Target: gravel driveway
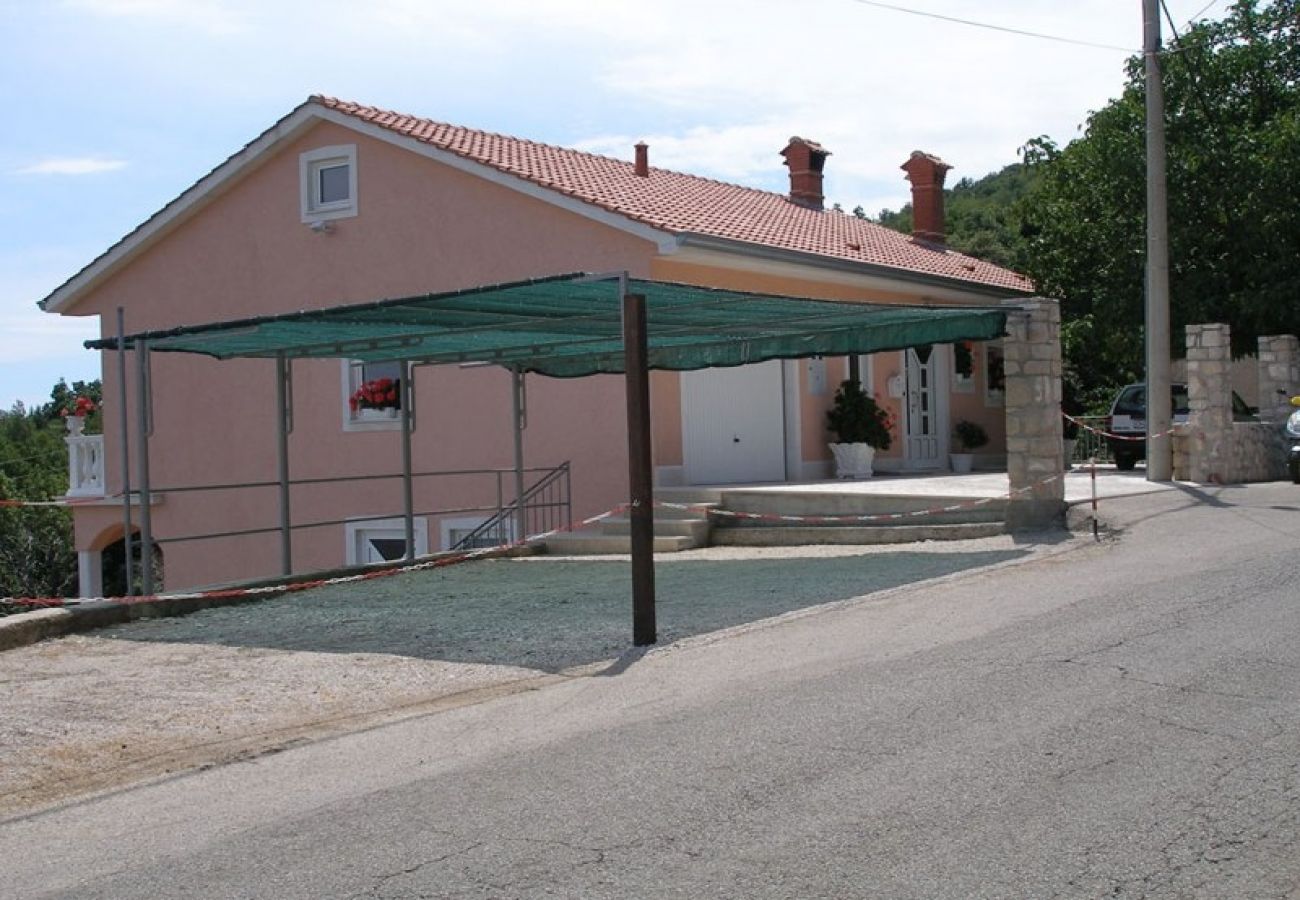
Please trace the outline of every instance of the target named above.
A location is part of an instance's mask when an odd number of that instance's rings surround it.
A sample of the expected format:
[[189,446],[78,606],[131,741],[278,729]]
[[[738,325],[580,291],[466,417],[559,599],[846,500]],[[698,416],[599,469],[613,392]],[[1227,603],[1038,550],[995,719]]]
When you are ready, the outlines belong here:
[[[0,653],[5,713],[0,719],[0,815],[16,814],[81,795],[185,770],[228,762],[388,721],[609,670],[609,662],[630,651],[630,573],[626,558],[530,558],[485,561],[303,592],[248,605],[210,609],[184,617],[142,620]],[[1070,548],[1075,541],[1059,533],[1036,540],[1004,536],[979,540],[882,547],[711,548],[657,558],[659,646],[899,587]]]

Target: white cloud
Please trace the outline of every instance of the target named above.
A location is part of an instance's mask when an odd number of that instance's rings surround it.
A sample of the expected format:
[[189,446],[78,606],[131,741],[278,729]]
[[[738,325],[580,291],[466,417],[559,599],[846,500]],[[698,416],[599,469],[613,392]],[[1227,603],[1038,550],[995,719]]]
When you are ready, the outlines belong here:
[[96,157],[55,157],[45,159],[16,169],[14,174],[27,175],[89,175],[122,169],[127,165],[126,161]]

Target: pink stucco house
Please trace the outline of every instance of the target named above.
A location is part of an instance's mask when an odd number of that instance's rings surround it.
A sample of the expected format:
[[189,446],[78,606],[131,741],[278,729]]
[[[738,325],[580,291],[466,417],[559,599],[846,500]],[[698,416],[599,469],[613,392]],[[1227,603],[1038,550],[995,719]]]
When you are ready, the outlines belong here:
[[[104,336],[116,335],[119,309],[129,333],[459,289],[575,271],[626,271],[635,277],[812,298],[946,306],[986,306],[1032,294],[1025,277],[945,248],[942,187],[946,164],[917,152],[902,166],[912,184],[917,233],[909,237],[823,206],[822,178],[829,151],[800,137],[771,152],[789,168],[790,192],[771,193],[653,167],[642,143],[621,160],[471,129],[313,95],[41,301],[51,314],[99,317]],[[271,362],[158,354],[152,361],[152,532],[164,547],[166,587],[173,589],[275,574],[275,389]],[[836,386],[849,370],[846,359],[808,359],[652,377],[655,483],[677,485],[813,480],[832,474],[823,418]],[[394,418],[349,402],[365,382],[404,376],[397,364],[363,367],[336,360],[312,360],[294,369],[293,510],[295,524],[328,523],[293,533],[295,569],[320,569],[366,561],[399,530],[381,519],[400,510],[399,486],[390,479],[305,483],[312,479],[393,473],[399,463]],[[497,499],[493,470],[512,466],[511,379],[491,367],[438,366],[420,372],[413,464],[426,474],[415,481],[420,521],[416,549],[438,550],[486,516]],[[910,350],[856,359],[864,384],[892,408],[897,425],[893,446],[875,467],[896,471],[946,468],[951,424],[960,418],[980,421],[993,439],[980,463],[996,467],[1005,440],[997,342],[959,349],[939,345],[923,360]],[[526,452],[530,468],[570,464],[573,516],[607,510],[627,495],[623,381],[613,375],[575,379],[528,378]],[[115,354],[104,354],[105,430],[83,480],[72,487],[84,595],[100,591],[100,552],[123,536],[117,406],[122,402]],[[186,536],[239,531],[255,533],[198,541]],[[237,484],[257,486],[197,492],[183,487]]]

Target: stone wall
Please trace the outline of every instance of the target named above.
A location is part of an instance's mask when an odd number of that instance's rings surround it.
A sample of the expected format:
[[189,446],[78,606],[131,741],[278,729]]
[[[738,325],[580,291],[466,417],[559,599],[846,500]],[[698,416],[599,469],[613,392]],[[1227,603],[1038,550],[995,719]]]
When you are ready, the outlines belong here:
[[[1186,424],[1176,429],[1174,440],[1174,478],[1201,483],[1223,484],[1275,480],[1286,477],[1284,439],[1277,422],[1234,422],[1231,401],[1230,333],[1227,324],[1187,325],[1187,376],[1189,400],[1189,418]],[[1261,400],[1264,395],[1264,342],[1261,338]]]
[[1004,352],[1007,465],[1011,494],[1007,512],[1008,529],[1015,531],[1040,529],[1059,523],[1064,513],[1063,452],[1062,420],[1060,415],[1061,389],[1060,315],[1058,301],[1036,298],[1029,301],[1010,301]]
[[1262,422],[1284,422],[1290,413],[1289,397],[1300,394],[1300,340],[1295,335],[1259,336],[1258,346],[1259,415]]

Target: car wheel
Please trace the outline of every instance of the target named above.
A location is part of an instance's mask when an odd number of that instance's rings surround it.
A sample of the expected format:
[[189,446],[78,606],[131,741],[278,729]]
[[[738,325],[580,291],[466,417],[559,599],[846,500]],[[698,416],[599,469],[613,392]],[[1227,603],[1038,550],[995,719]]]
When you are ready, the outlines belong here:
[[1291,478],[1294,484],[1300,484],[1300,462],[1292,462],[1290,465],[1290,472]]
[[1125,471],[1133,470],[1135,468],[1138,458],[1137,456],[1129,453],[1115,453],[1115,463],[1118,470]]

